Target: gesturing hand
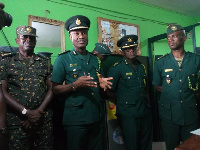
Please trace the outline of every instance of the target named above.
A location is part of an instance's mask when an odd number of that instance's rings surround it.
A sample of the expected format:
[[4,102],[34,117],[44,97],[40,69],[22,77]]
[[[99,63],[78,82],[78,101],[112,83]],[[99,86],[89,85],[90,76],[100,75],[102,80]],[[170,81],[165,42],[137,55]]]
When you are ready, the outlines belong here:
[[102,75],[99,74],[99,79],[100,87],[104,89],[105,92],[107,88],[111,89],[112,82],[108,81],[113,79],[113,77],[103,78]]
[[82,76],[78,78],[78,80],[73,83],[73,84],[75,88],[82,87],[92,87],[96,88],[97,86],[97,82],[93,81],[90,81],[94,79],[93,77],[87,76]]

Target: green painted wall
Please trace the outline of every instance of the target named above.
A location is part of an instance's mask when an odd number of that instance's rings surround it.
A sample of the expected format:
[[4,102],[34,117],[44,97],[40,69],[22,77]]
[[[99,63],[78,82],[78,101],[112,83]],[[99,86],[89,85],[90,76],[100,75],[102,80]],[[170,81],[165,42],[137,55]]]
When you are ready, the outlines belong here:
[[[163,55],[171,52],[171,51],[167,43],[167,39],[165,39],[158,41],[154,42],[154,50],[153,54],[156,55]],[[194,51],[193,46],[192,39],[187,39],[185,43],[185,50],[188,51],[192,52]]]
[[196,37],[195,36],[196,40],[196,47],[200,47],[200,26],[196,26],[195,29],[195,35]]
[[[98,40],[97,21],[97,17],[101,17],[124,22],[131,23],[139,25],[139,29],[141,45],[141,54],[144,56],[148,56],[148,48],[147,50],[148,42],[148,38],[152,37],[159,34],[166,32],[166,25],[171,22],[175,22],[180,24],[184,26],[194,25],[199,17],[193,18],[189,16],[183,15],[170,11],[159,8],[154,6],[150,6],[134,0],[74,0],[0,0],[6,5],[4,10],[13,16],[13,22],[11,27],[3,29],[6,35],[12,46],[17,46],[15,43],[15,36],[16,38],[15,30],[17,26],[22,25],[28,25],[28,15],[33,15],[43,17],[45,17],[45,9],[50,10],[50,14],[46,17],[52,19],[64,21],[70,17],[77,14],[86,15],[91,21],[91,27],[89,31],[89,44],[87,48],[89,51],[93,51],[94,45]],[[72,49],[72,45],[68,37],[68,34],[65,30],[66,42],[66,50]],[[0,45],[7,46],[5,40],[2,40],[3,38],[2,34],[0,34]]]

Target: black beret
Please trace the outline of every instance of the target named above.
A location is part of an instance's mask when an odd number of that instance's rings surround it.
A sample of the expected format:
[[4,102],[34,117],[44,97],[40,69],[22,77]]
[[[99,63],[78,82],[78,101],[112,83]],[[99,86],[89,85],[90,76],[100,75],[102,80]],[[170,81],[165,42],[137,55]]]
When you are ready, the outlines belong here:
[[79,15],[75,15],[77,16],[73,16],[68,19],[65,24],[65,27],[68,32],[75,30],[82,29],[89,29],[90,25],[90,20],[85,16]]
[[138,45],[138,41],[137,43],[138,39],[138,36],[136,35],[127,35],[121,38],[121,39],[117,41],[117,46],[120,47],[121,47],[121,49],[129,48],[130,47],[134,47]]
[[112,53],[111,52],[109,48],[109,47],[104,44],[100,43],[96,43],[95,46],[94,50],[98,52],[99,54],[104,55]]
[[175,23],[171,23],[167,25],[167,35],[171,34],[180,30],[184,30],[184,28],[182,26]]

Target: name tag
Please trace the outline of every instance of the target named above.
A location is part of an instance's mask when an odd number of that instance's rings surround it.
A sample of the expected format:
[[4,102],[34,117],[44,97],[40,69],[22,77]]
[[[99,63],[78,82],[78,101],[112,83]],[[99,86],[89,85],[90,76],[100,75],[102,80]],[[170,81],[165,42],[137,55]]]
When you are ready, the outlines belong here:
[[126,73],[127,77],[129,75],[132,75],[132,72],[128,73]]
[[172,72],[174,70],[172,69],[165,69],[165,72]]
[[77,66],[79,64],[70,64],[70,67]]

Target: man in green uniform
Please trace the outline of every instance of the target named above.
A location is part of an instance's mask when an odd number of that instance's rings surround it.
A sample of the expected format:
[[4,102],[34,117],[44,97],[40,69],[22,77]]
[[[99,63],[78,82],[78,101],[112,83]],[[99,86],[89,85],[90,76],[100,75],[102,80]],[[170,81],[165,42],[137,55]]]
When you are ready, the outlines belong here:
[[152,119],[150,106],[149,99],[147,95],[146,84],[146,71],[144,65],[139,62],[136,58],[137,47],[138,43],[137,44],[138,37],[135,35],[127,35],[122,38],[117,42],[117,46],[121,48],[124,55],[123,59],[117,63],[116,63],[110,68],[108,72],[108,76],[113,76],[112,84],[112,89],[116,94],[116,115],[120,123],[122,131],[126,149],[129,150],[152,150]]
[[59,55],[55,61],[52,75],[51,80],[53,83],[53,92],[58,95],[66,95],[66,99],[64,108],[63,123],[66,132],[67,140],[67,146],[69,150],[102,150],[102,140],[103,126],[102,119],[103,113],[102,102],[99,91],[100,87],[104,89],[109,88],[111,83],[108,81],[113,78],[104,78],[100,75],[101,71],[101,61],[94,55],[90,53],[85,49],[88,43],[88,32],[90,25],[90,21],[87,17],[80,15],[76,15],[78,16],[73,16],[67,20],[65,25],[66,29],[70,34],[69,37],[72,42],[74,47],[72,51],[68,51],[63,53]]
[[109,50],[109,47],[104,44],[100,43],[96,43],[95,46],[94,50],[91,52],[96,55],[100,58],[102,64],[105,59],[106,57],[107,56],[111,54],[110,48]]
[[197,107],[195,99],[194,92],[198,90],[198,79],[200,75],[200,56],[190,52],[186,52],[184,48],[184,43],[186,40],[185,31],[183,27],[177,24],[173,23],[167,25],[167,41],[169,46],[171,50],[171,53],[165,55],[156,61],[155,66],[153,78],[153,84],[157,90],[157,91],[161,92],[161,96],[159,102],[158,100],[159,115],[161,119],[162,129],[164,138],[166,145],[166,150],[174,150],[174,148],[180,144],[180,141],[184,141],[191,135],[190,131],[197,129],[199,127],[198,122],[198,114]]
[[52,68],[50,63],[50,59],[43,56],[38,55],[34,54],[34,50],[36,43],[36,29],[32,27],[28,26],[19,26],[16,31],[17,35],[16,42],[19,46],[19,51],[16,53],[4,56],[1,62],[2,83],[2,87],[6,102],[8,107],[7,111],[7,124],[9,132],[9,148],[12,150],[29,150],[33,149],[48,150],[53,150],[52,127],[52,110],[49,104],[53,97],[52,89],[52,85],[50,81],[50,77]]

